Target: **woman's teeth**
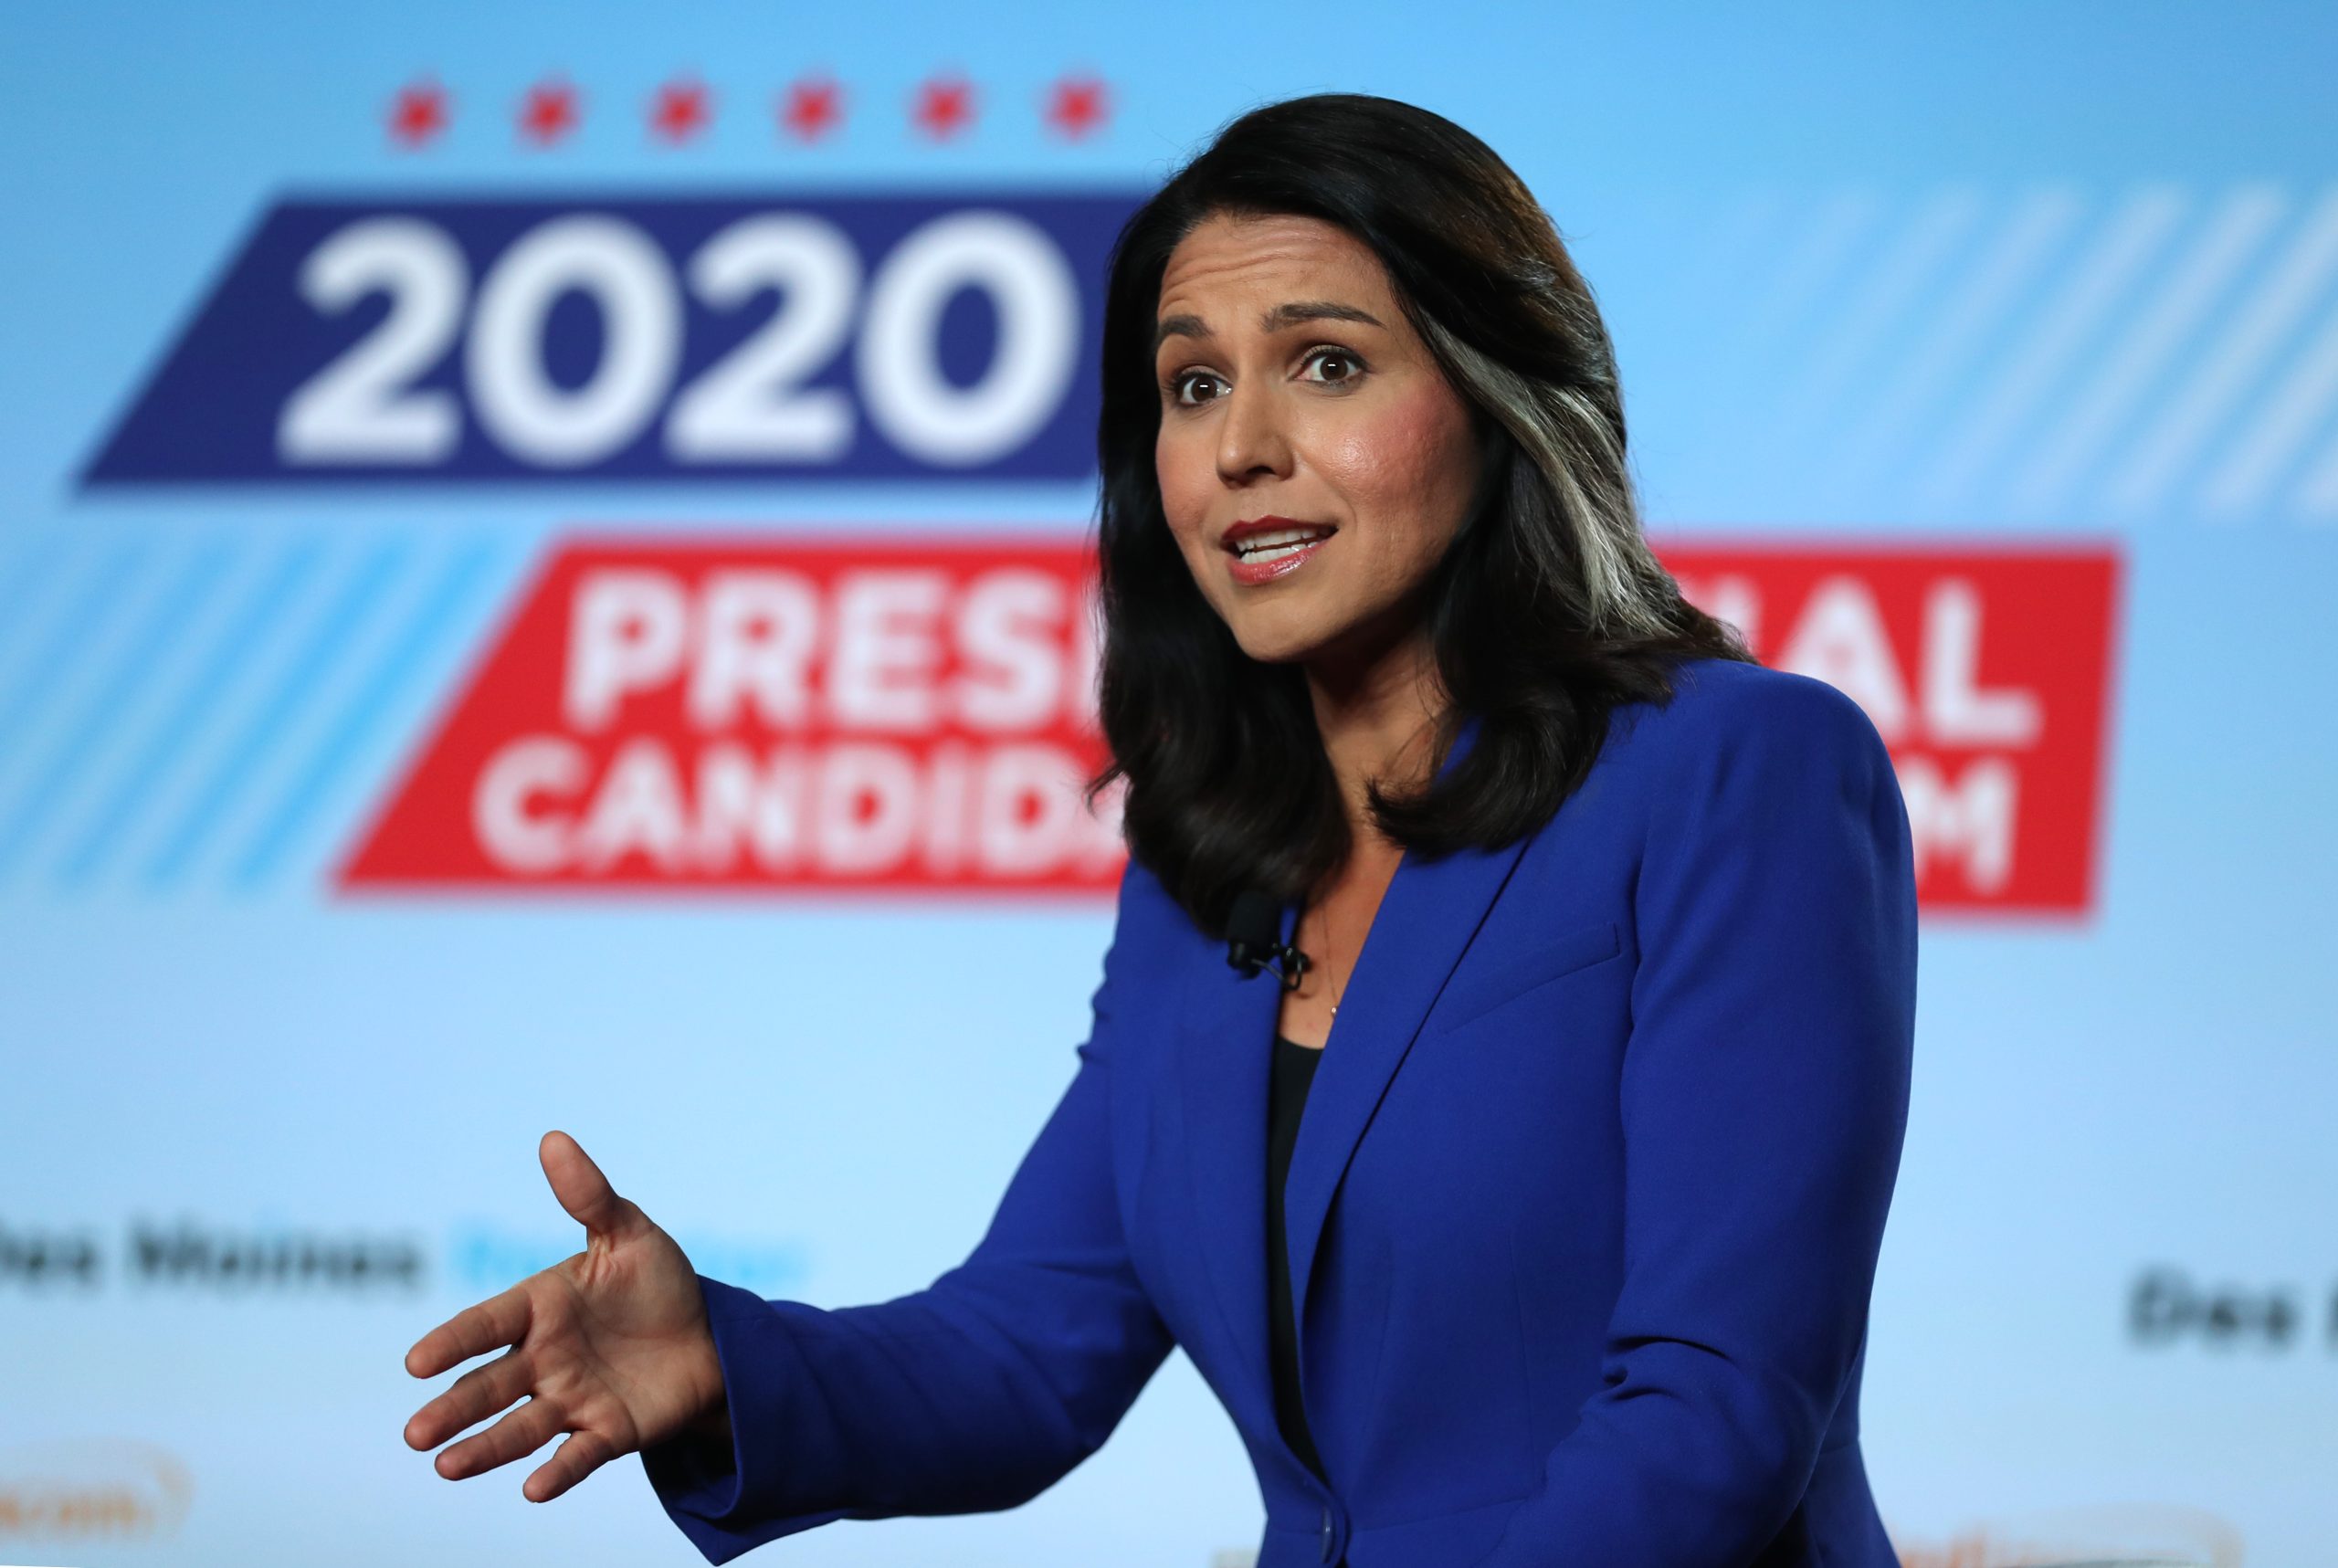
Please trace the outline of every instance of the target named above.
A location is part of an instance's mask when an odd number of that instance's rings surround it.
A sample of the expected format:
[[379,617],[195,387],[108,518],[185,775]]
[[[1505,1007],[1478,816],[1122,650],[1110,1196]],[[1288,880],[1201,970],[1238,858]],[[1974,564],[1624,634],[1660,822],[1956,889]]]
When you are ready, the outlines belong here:
[[1307,545],[1327,537],[1332,531],[1322,529],[1295,529],[1254,534],[1237,542],[1235,552],[1245,561],[1269,561],[1293,555]]

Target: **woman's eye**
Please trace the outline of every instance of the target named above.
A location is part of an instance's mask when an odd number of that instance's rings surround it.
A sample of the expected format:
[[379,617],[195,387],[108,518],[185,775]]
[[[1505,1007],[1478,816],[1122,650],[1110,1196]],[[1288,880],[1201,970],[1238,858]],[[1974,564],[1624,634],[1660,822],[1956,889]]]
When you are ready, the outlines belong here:
[[1306,362],[1311,366],[1321,365],[1327,363],[1340,367],[1340,374],[1315,377],[1318,384],[1340,384],[1355,379],[1362,368],[1360,360],[1349,351],[1326,347],[1311,351]]
[[[1314,385],[1346,385],[1363,372],[1363,362],[1345,348],[1311,348],[1304,363],[1314,364],[1329,359],[1345,369],[1330,379],[1314,379]],[[1192,400],[1185,396],[1185,389],[1200,381],[1216,381],[1206,369],[1188,369],[1162,382],[1162,387],[1174,404],[1184,409],[1197,409],[1205,400]]]
[[1168,391],[1173,400],[1182,405],[1192,406],[1209,399],[1186,395],[1198,383],[1215,383],[1216,377],[1201,372],[1186,372],[1173,377],[1168,384]]

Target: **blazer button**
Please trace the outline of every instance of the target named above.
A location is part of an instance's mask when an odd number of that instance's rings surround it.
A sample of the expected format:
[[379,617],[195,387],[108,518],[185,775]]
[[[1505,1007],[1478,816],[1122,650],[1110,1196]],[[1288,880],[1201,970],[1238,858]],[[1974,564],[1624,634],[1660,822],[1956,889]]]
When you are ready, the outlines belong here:
[[1332,1563],[1333,1552],[1334,1528],[1332,1511],[1327,1505],[1322,1513],[1321,1538],[1321,1563],[1327,1564]]

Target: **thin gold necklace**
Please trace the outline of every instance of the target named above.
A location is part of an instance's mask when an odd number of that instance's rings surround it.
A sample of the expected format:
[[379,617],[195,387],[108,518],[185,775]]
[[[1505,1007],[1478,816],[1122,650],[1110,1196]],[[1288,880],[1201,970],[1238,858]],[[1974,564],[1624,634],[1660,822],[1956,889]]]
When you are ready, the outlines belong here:
[[[1331,979],[1331,968],[1328,961],[1335,940],[1330,925],[1327,905],[1318,904],[1317,916],[1323,931],[1325,944],[1327,981]],[[1334,1021],[1344,992],[1344,980],[1334,985],[1330,1008],[1331,1018]]]

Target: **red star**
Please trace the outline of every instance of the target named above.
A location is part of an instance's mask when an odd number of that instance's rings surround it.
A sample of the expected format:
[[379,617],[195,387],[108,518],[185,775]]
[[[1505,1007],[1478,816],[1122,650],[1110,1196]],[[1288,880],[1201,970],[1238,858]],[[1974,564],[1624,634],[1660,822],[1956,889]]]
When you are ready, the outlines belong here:
[[833,79],[824,76],[801,79],[788,87],[778,117],[783,127],[801,141],[816,141],[841,122],[840,88]]
[[563,139],[576,128],[580,115],[575,89],[565,81],[553,77],[530,89],[523,101],[518,126],[522,136],[546,147]]
[[932,78],[921,85],[912,118],[923,132],[932,139],[942,140],[953,136],[971,123],[974,117],[972,84],[961,77]]
[[1046,118],[1056,132],[1067,138],[1081,138],[1099,127],[1108,116],[1106,84],[1097,77],[1088,75],[1062,78],[1051,88]]
[[446,93],[435,81],[425,79],[400,89],[394,99],[387,124],[392,140],[410,148],[418,147],[436,138],[448,125],[448,109]]
[[705,128],[711,119],[711,112],[707,88],[695,79],[681,77],[659,88],[650,111],[651,132],[669,142],[679,143],[690,140]]

